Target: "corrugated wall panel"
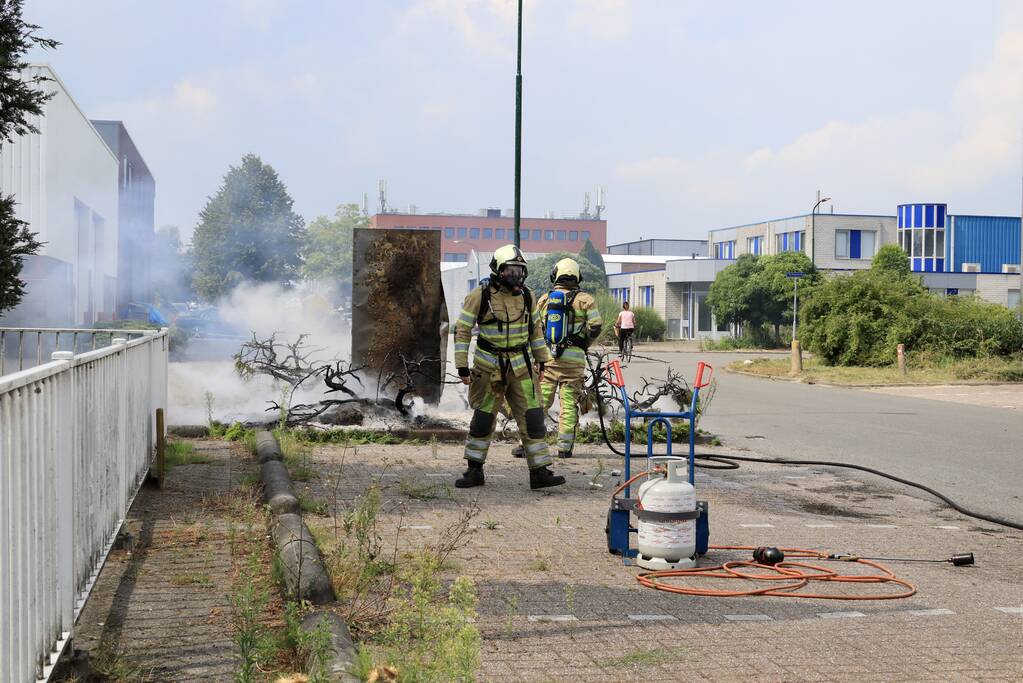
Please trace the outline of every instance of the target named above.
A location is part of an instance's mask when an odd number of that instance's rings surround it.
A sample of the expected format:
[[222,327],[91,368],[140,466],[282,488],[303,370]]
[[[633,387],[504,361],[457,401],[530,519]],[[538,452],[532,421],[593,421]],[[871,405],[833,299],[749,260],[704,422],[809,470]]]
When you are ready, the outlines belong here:
[[991,273],[1000,273],[1003,264],[1018,264],[1020,257],[1020,219],[1015,217],[981,216],[966,216],[956,215],[955,220],[954,253],[955,261],[953,268],[955,272],[961,271],[963,263],[980,263],[982,272]]

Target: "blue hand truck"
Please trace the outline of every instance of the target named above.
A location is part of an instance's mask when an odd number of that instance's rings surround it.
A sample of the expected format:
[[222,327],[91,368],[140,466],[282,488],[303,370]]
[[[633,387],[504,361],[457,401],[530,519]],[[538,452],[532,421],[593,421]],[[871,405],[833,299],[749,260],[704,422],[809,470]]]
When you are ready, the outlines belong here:
[[[627,558],[634,558],[638,551],[632,547],[630,534],[637,532],[637,528],[631,524],[631,513],[637,509],[639,499],[630,497],[631,463],[631,421],[635,418],[647,420],[647,446],[648,470],[650,466],[650,458],[654,457],[654,430],[657,423],[663,424],[666,432],[666,456],[672,456],[673,438],[671,419],[689,419],[688,450],[688,482],[694,486],[696,424],[700,389],[709,385],[713,367],[701,361],[698,365],[689,410],[681,412],[638,411],[632,409],[622,373],[620,361],[614,360],[608,363],[606,370],[608,382],[620,393],[624,408],[625,434],[624,477],[625,485],[622,497],[614,496],[607,518],[605,530],[609,552]],[[705,555],[709,541],[709,510],[707,501],[697,501],[698,516],[696,520],[696,550],[698,555]],[[710,370],[705,379],[705,370]]]

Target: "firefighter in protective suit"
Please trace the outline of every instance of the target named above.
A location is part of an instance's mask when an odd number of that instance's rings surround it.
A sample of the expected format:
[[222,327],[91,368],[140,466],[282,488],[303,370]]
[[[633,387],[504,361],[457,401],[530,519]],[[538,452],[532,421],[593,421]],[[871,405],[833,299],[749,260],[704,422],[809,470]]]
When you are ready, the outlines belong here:
[[[495,252],[490,264],[490,283],[473,291],[465,299],[455,332],[455,364],[462,381],[469,386],[469,403],[474,410],[465,447],[468,468],[455,483],[456,487],[467,488],[484,484],[483,467],[493,434],[496,414],[502,403],[506,403],[518,425],[530,474],[530,488],[536,489],[564,484],[566,478],[554,474],[548,467],[553,462],[545,440],[545,426],[540,387],[545,365],[551,358],[545,343],[540,321],[536,319],[532,294],[524,284],[527,272],[526,261],[521,251],[513,245],[506,245]],[[471,371],[468,362],[469,348],[474,324],[479,328]]]
[[574,445],[580,402],[583,396],[586,370],[586,350],[592,341],[599,337],[602,327],[602,319],[594,297],[580,290],[581,274],[579,265],[574,259],[566,258],[557,263],[549,277],[555,289],[539,299],[537,307],[545,326],[545,337],[554,358],[547,364],[542,386],[545,410],[549,410],[557,394],[560,398],[560,411],[557,442],[559,457],[571,457]]

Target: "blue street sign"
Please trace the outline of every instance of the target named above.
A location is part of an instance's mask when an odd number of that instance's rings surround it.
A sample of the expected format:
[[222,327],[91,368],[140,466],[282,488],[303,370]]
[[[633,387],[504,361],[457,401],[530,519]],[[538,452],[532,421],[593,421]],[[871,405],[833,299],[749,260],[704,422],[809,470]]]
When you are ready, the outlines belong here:
[[946,288],[946,295],[949,296],[956,296],[960,293],[959,292],[958,288]]
[[790,272],[786,273],[786,278],[798,278],[802,277],[806,275],[804,272]]

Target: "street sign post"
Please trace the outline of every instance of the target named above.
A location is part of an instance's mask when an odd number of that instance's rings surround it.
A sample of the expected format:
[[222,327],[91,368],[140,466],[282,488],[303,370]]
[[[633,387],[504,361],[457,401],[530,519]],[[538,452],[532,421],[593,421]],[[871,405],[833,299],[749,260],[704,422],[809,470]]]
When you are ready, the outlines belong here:
[[793,342],[796,341],[797,325],[798,295],[798,282],[799,278],[804,277],[806,272],[787,272],[785,277],[794,279],[794,292],[793,315],[792,338]]

